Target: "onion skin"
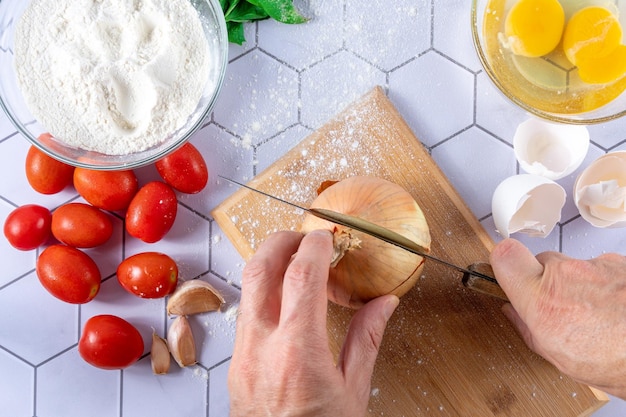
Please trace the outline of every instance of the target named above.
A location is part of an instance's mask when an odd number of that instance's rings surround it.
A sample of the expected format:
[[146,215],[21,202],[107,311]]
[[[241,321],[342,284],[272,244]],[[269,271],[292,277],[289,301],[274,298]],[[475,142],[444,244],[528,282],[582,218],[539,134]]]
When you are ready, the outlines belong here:
[[[423,258],[396,246],[357,231],[318,218],[307,213],[301,227],[301,232],[307,233],[317,229],[329,230],[335,235],[349,233],[360,241],[360,248],[347,251],[335,267],[329,270],[328,297],[332,302],[354,309],[358,309],[372,299],[385,294],[394,294],[400,297],[410,290],[415,284],[423,269],[424,263]],[[377,177],[357,176],[340,181],[325,189],[311,204],[311,208],[323,208],[362,218],[394,231],[412,240],[426,248],[430,248],[431,238],[423,212],[410,194],[398,185]]]

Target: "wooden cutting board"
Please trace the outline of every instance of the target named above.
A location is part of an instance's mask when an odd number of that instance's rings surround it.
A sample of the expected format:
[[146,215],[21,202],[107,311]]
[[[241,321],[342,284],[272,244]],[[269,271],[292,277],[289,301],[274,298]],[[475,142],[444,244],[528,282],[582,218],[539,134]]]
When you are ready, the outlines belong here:
[[[387,328],[374,373],[369,411],[371,416],[549,417],[589,416],[608,400],[604,394],[572,381],[529,350],[500,311],[501,301],[463,288],[460,273],[428,261],[423,274],[413,289],[403,297]],[[307,138],[250,182],[252,186],[301,205],[308,206],[316,196],[317,187],[323,180],[338,180],[356,175],[373,175],[393,181],[409,191],[424,211],[432,236],[432,254],[463,266],[479,261],[487,261],[493,242],[380,88],[377,87]],[[241,188],[211,212],[221,228],[244,258],[249,258],[269,233],[283,229],[297,230],[303,217],[298,210]],[[353,311],[331,304],[328,316],[331,349],[338,354]]]

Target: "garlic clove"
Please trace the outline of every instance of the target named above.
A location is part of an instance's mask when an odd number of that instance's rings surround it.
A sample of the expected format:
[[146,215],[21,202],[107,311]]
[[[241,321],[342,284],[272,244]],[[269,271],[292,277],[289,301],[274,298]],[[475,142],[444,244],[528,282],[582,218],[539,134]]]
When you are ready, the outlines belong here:
[[168,315],[189,315],[219,310],[225,301],[223,297],[215,288],[205,281],[198,279],[194,279],[181,284],[169,298],[167,304],[167,311]]
[[181,368],[197,363],[195,342],[190,324],[186,316],[179,316],[171,323],[167,336],[167,344],[172,356]]
[[167,344],[166,340],[157,335],[156,332],[153,332],[152,337],[152,343],[150,355],[152,368],[154,374],[160,375],[168,373],[171,361],[170,353]]
[[548,235],[560,219],[562,210],[566,199],[566,192],[561,186],[553,181],[538,175],[526,174],[520,174],[506,179],[500,183],[494,192],[492,199],[492,214],[498,232],[505,238],[516,232],[524,233],[536,237],[544,237]]
[[593,226],[601,228],[611,228],[626,227],[626,151],[617,151],[600,156],[580,174],[574,185],[574,201],[582,217]]
[[575,125],[566,125],[554,123],[535,118],[530,118],[520,124],[516,130],[513,141],[515,155],[522,169],[529,174],[540,175],[552,180],[560,179],[570,174],[580,166],[586,155],[589,147],[590,137],[588,130],[585,126]]

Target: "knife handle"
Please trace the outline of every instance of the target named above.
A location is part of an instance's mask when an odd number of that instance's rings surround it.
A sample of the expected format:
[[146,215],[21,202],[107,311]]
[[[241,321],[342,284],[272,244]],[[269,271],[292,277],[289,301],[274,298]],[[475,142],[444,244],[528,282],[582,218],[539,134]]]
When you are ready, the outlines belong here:
[[[492,296],[508,302],[508,298],[498,283],[492,268],[490,264],[486,263],[474,263],[467,268],[469,272],[466,272],[463,277],[462,282],[464,286],[478,292]],[[470,274],[470,272],[477,272],[479,275]]]

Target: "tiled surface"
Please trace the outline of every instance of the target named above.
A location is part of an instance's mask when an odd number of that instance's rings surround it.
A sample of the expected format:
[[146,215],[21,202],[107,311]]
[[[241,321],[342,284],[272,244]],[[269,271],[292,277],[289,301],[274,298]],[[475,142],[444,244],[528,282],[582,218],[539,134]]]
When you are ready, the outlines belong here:
[[[0,238],[0,255],[4,265],[0,274],[0,417],[46,417],[225,416],[229,413],[226,380],[235,326],[228,313],[212,313],[191,318],[200,350],[199,365],[183,370],[174,365],[169,376],[152,376],[148,356],[124,371],[101,371],[82,362],[76,348],[82,323],[97,313],[114,313],[136,324],[145,339],[147,355],[152,328],[163,336],[170,321],[164,311],[164,300],[141,300],[122,291],[114,275],[117,264],[125,257],[141,251],[156,250],[170,254],[179,263],[183,280],[199,277],[217,286],[225,295],[228,308],[237,306],[244,263],[210,216],[210,210],[234,190],[216,179],[219,174],[247,181],[351,102],[376,85],[381,85],[493,238],[499,240],[490,213],[491,194],[500,180],[519,171],[510,146],[514,129],[527,115],[510,104],[492,87],[474,55],[469,28],[469,3],[465,0],[375,0],[367,3],[357,0],[296,0],[296,4],[312,19],[307,25],[289,26],[270,21],[246,25],[246,45],[232,45],[224,88],[213,114],[193,140],[205,156],[212,175],[208,188],[197,196],[179,195],[179,214],[173,229],[163,241],[148,246],[124,234],[121,216],[115,214],[115,237],[103,247],[89,251],[101,268],[105,282],[97,299],[83,306],[66,305],[43,291],[34,272],[37,252],[18,252]],[[621,230],[597,230],[580,218],[571,200],[571,187],[578,171],[559,182],[568,190],[569,197],[561,222],[545,240],[517,236],[535,251],[559,250],[570,255],[585,258],[611,251],[624,252],[626,234]],[[37,202],[52,209],[77,197],[72,189],[51,197],[39,195],[29,188],[22,168],[28,145],[2,114],[0,118],[0,222],[18,205]],[[583,167],[604,152],[626,148],[626,120],[590,128],[593,143]],[[594,417],[626,416],[626,402],[614,400]],[[136,171],[142,183],[157,177],[153,166]]]

